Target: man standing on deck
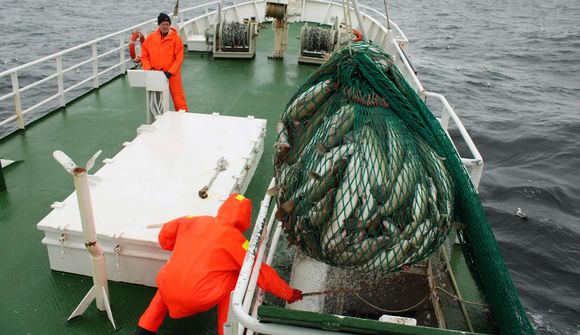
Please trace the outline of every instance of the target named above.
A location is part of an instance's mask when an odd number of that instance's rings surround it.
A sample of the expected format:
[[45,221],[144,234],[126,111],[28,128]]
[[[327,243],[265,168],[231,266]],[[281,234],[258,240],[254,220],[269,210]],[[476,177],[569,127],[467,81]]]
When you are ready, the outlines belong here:
[[[158,237],[162,249],[173,251],[171,257],[159,272],[156,279],[158,290],[147,309],[139,320],[135,335],[151,335],[156,333],[167,313],[173,318],[182,318],[208,310],[218,304],[218,334],[223,335],[223,326],[227,318],[231,292],[235,287],[249,243],[242,233],[250,227],[252,207],[250,200],[239,194],[234,193],[220,206],[217,216],[189,216],[178,218],[163,225]],[[262,264],[257,284],[266,291],[290,303],[297,301],[302,299],[302,291],[292,288],[268,265]]]
[[171,25],[170,17],[164,13],[160,13],[158,17],[158,29],[148,36],[143,44],[141,54],[141,62],[144,70],[154,70],[163,71],[169,82],[169,87],[174,105],[176,110],[188,111],[188,109],[181,81],[180,70],[184,57],[184,50],[182,41],[177,31]]

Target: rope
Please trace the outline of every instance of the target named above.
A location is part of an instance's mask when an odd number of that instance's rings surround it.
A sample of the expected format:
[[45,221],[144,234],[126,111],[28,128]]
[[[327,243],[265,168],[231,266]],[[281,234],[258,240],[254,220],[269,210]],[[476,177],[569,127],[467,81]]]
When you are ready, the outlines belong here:
[[390,24],[390,23],[387,7],[387,0],[383,0],[385,11],[386,16],[387,20],[387,27],[389,31],[391,29]]
[[440,286],[437,286],[437,288],[441,290],[448,295],[453,298],[464,303],[470,304],[483,307],[489,307],[485,304],[469,301],[461,298],[449,292]]
[[162,93],[154,91],[150,91],[150,98],[149,102],[150,106],[150,110],[154,117],[156,119],[163,114],[163,102],[161,98]]
[[266,15],[264,16],[274,18],[278,20],[283,20],[285,15],[285,10],[284,5],[280,4],[272,3],[267,3],[266,11]]
[[470,331],[473,332],[474,330],[468,313],[463,303],[463,299],[457,283],[451,266],[449,260],[445,247],[444,246],[439,249],[442,251],[447,270],[454,289],[460,299],[458,301],[466,322]]
[[363,298],[357,293],[353,293],[362,301],[369,306],[378,310],[382,312],[389,313],[401,313],[409,311],[414,309],[422,304],[429,298],[429,294],[426,296],[420,301],[414,305],[410,307],[404,309],[398,310],[390,310],[384,309],[372,304]]
[[352,31],[352,27],[350,17],[350,11],[349,0],[344,0],[342,1],[343,7],[343,12],[344,20],[348,34],[348,42],[349,54],[352,55],[352,46],[351,48],[352,40],[352,36],[353,32]]
[[173,15],[173,17],[175,17],[179,15],[179,0],[177,0],[176,4],[174,8]]
[[249,45],[248,36],[248,26],[238,22],[230,22],[223,25],[222,35],[221,39],[223,47],[246,47]]
[[306,27],[304,28],[303,43],[303,49],[305,50],[317,52],[321,51],[324,52],[332,52],[331,47],[331,34],[330,30],[317,27],[312,28]]

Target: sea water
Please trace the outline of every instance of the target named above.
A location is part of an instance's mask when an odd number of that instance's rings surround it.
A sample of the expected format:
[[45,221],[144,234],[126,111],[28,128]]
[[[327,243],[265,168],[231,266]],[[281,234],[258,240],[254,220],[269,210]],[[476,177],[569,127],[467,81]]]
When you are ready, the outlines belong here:
[[[580,0],[545,1],[449,0],[435,1],[415,0],[411,1],[387,1],[389,16],[399,25],[410,40],[408,54],[425,88],[430,91],[444,94],[462,119],[486,161],[480,187],[480,195],[514,283],[532,323],[540,334],[579,334],[580,314],[580,108]],[[12,1],[0,0],[0,72],[155,17],[160,10],[171,11],[174,1],[67,0],[63,1],[31,0]],[[360,0],[364,4],[384,13],[384,3],[380,0]],[[518,207],[526,214],[528,220],[522,220],[514,214]],[[181,1],[181,8],[197,5],[194,1]],[[0,92],[9,89],[7,82],[1,82]]]

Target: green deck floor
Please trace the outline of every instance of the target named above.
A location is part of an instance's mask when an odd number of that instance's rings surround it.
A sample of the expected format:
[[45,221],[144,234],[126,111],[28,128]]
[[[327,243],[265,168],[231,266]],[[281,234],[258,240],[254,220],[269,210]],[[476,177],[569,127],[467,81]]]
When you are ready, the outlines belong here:
[[[65,320],[93,284],[90,277],[51,271],[45,246],[40,243],[45,233],[36,229],[36,224],[51,211],[50,204],[65,199],[73,190],[72,179],[52,157],[53,150],[63,150],[81,165],[98,150],[104,150],[100,158],[112,157],[122,149],[122,143],[134,139],[137,127],[146,122],[144,89],[130,87],[123,76],[41,119],[28,127],[0,140],[0,157],[17,161],[3,170],[7,191],[0,192],[0,254],[3,264],[0,268],[0,334],[132,334],[138,319],[155,292],[154,288],[115,282],[109,282],[111,304],[118,331],[114,332],[104,312],[97,311],[93,304],[82,317],[67,324]],[[262,159],[246,194],[254,203],[254,216],[272,175],[271,159],[275,134],[274,126],[288,100],[308,75],[315,70],[315,66],[297,64],[299,25],[292,25],[289,36],[289,50],[284,61],[269,60],[267,56],[273,46],[273,31],[268,27],[261,29],[258,41],[256,58],[252,60],[215,60],[205,55],[187,52],[182,69],[182,76],[190,112],[242,116],[252,115],[269,120]],[[214,334],[216,325],[216,309],[181,320],[166,320],[159,334]],[[92,172],[103,166],[99,160]]]
[[[3,170],[8,191],[0,192],[0,254],[4,264],[0,268],[0,334],[105,334],[114,332],[106,316],[91,305],[82,318],[74,320],[67,325],[65,320],[92,285],[92,278],[50,270],[46,247],[40,243],[45,233],[36,229],[36,223],[51,211],[50,206],[54,201],[62,201],[74,190],[72,180],[52,157],[52,152],[60,148],[81,165],[97,150],[103,149],[101,158],[112,157],[122,149],[122,143],[134,139],[137,127],[146,122],[144,89],[129,87],[125,77],[119,77],[96,91],[51,114],[0,141],[0,157],[17,161]],[[251,115],[269,120],[266,143],[274,143],[274,122],[297,87],[317,67],[305,65],[297,66],[297,43],[291,46],[284,61],[267,60],[273,39],[271,29],[261,29],[258,41],[258,52],[255,60],[215,60],[205,55],[187,53],[182,68],[183,83],[190,112],[242,116]],[[112,310],[119,329],[118,334],[132,334],[138,319],[155,292],[153,288],[121,283],[109,282]],[[215,310],[183,320],[166,322],[160,333],[175,334],[214,334],[216,325]],[[271,177],[272,145],[267,145],[247,195],[258,204]],[[299,27],[293,26],[290,35],[291,40],[297,35]],[[92,172],[103,165],[99,160]]]

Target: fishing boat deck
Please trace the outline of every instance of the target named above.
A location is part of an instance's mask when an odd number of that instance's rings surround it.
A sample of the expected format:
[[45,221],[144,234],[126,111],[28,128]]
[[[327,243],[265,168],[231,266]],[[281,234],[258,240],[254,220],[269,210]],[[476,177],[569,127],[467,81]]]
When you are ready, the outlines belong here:
[[[3,334],[99,334],[114,332],[105,314],[91,306],[82,318],[64,322],[92,285],[92,279],[88,277],[50,270],[46,248],[41,242],[44,235],[35,225],[51,211],[50,204],[64,199],[74,190],[71,178],[52,157],[53,150],[62,150],[78,162],[87,160],[92,154],[101,149],[104,157],[114,157],[123,147],[123,143],[134,139],[136,129],[146,122],[145,105],[145,93],[142,89],[130,88],[126,76],[121,76],[27,126],[26,130],[18,131],[0,141],[0,157],[15,162],[2,169],[8,190],[0,192],[0,241],[4,265],[0,268],[0,317]],[[295,38],[299,33],[300,26],[295,24],[290,27],[288,53],[282,62],[267,59],[273,44],[273,30],[265,28],[260,31],[255,59],[249,61],[232,59],[214,60],[205,54],[187,53],[181,72],[190,112],[239,116],[251,115],[268,120],[263,157],[245,194],[257,205],[271,178],[275,121],[296,89],[316,67],[309,65],[297,65],[298,44]],[[119,329],[115,334],[132,334],[140,314],[144,311],[155,291],[152,287],[110,281],[109,285],[110,297],[114,318]],[[167,320],[160,333],[180,333],[213,334],[216,326],[215,310],[180,320]],[[100,169],[104,164],[98,161],[93,171]],[[461,283],[471,283],[470,277]]]
[[[123,147],[123,143],[134,139],[137,127],[146,123],[145,90],[129,87],[126,76],[121,76],[96,90],[55,111],[0,141],[0,157],[15,162],[2,169],[8,190],[0,193],[0,241],[4,263],[0,270],[0,279],[3,283],[0,299],[0,314],[4,332],[14,334],[42,332],[52,334],[101,334],[112,330],[106,315],[90,307],[80,321],[64,322],[92,285],[92,278],[63,272],[51,271],[46,248],[41,242],[44,234],[35,227],[51,210],[52,202],[64,200],[74,189],[72,179],[52,157],[53,150],[62,150],[78,162],[86,161],[96,151],[103,149],[102,157],[114,157]],[[316,67],[307,65],[297,66],[297,43],[291,43],[285,61],[275,61],[267,59],[273,40],[271,29],[262,29],[258,41],[257,54],[254,60],[210,59],[207,54],[187,53],[181,72],[190,112],[236,116],[250,115],[268,120],[263,158],[259,164],[246,195],[256,203],[261,199],[271,177],[274,134],[274,123],[295,90]],[[155,292],[154,288],[110,281],[109,286],[113,314],[119,329],[118,334],[132,334],[137,321]],[[173,332],[201,329],[210,334],[215,330],[215,313],[210,312],[165,324]],[[290,36],[296,36],[300,28],[297,24],[291,28]],[[99,159],[92,171],[100,169],[104,164]]]
[[[312,328],[333,329],[348,332],[371,334],[405,334],[417,333],[410,327],[397,327],[405,321],[400,319],[393,323],[372,322],[380,319],[383,315],[414,319],[418,327],[428,327],[421,331],[427,334],[452,334],[457,330],[464,332],[469,329],[468,321],[476,333],[494,333],[498,332],[490,321],[489,311],[471,276],[461,249],[461,245],[452,243],[454,232],[449,240],[436,252],[426,259],[397,273],[363,273],[350,269],[343,269],[321,266],[322,270],[312,271],[312,277],[299,280],[302,285],[318,286],[316,282],[321,276],[325,279],[321,289],[325,294],[318,295],[318,291],[295,304],[286,306],[277,299],[271,296],[266,299],[266,304],[258,309],[259,320],[291,325],[307,325]],[[469,316],[469,321],[465,318],[458,298],[454,293],[451,271],[462,295],[462,303]],[[287,269],[287,259],[279,257],[274,259],[274,266],[278,269]],[[294,259],[292,280],[295,279],[295,265],[305,257],[299,251]],[[282,241],[283,246],[278,248],[286,248],[286,242]]]
[[[245,193],[263,151],[263,139],[266,123],[263,119],[168,111],[151,124],[139,128],[138,135],[133,141],[124,143],[124,148],[113,158],[104,158],[106,165],[89,178],[91,206],[94,210],[90,213],[98,227],[98,239],[106,255],[107,275],[110,280],[154,286],[158,270],[169,258],[170,252],[161,249],[157,239],[160,225],[188,213],[192,215],[214,215],[227,196],[234,192]],[[38,229],[45,231],[45,237],[41,242],[47,246],[51,269],[92,276],[91,264],[87,263],[86,240],[81,223],[77,190],[64,200],[53,205],[54,210],[38,223]],[[203,197],[199,193],[209,182],[216,171],[220,171]],[[216,167],[217,162],[223,162],[223,170]],[[213,129],[221,129],[220,134]]]

